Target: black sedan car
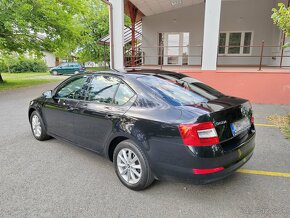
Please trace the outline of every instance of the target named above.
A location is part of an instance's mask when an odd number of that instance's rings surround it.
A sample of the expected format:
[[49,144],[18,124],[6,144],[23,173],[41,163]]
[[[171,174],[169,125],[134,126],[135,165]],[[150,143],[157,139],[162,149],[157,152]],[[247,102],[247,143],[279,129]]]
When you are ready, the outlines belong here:
[[108,158],[113,162],[117,176],[126,187],[135,190],[141,190],[147,187],[156,179],[180,179],[199,184],[211,182],[223,178],[236,170],[249,160],[253,153],[255,142],[255,130],[251,104],[248,100],[227,96],[199,81],[185,75],[172,72],[153,70],[141,70],[123,73],[111,71],[77,75],[70,77],[53,90],[45,92],[42,96],[30,102],[29,112],[28,113],[32,131],[35,138],[41,141],[54,137],[93,151]]

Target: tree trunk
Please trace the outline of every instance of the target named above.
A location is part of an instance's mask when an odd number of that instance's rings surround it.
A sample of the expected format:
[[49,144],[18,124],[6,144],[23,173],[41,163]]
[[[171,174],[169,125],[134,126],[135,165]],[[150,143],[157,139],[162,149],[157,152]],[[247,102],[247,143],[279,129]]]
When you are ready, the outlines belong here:
[[0,74],[0,83],[3,83],[3,78],[2,80],[1,72]]

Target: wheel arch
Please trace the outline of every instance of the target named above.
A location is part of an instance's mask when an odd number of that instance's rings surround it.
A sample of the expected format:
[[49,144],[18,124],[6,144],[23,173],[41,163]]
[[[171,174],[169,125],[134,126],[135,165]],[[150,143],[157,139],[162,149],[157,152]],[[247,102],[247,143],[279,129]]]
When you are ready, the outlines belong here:
[[28,119],[30,119],[31,115],[34,111],[35,111],[37,110],[33,107],[31,107],[28,112]]
[[116,137],[112,138],[108,146],[107,151],[107,156],[112,163],[113,161],[113,157],[114,151],[118,144],[121,143],[121,142],[129,139],[128,137],[121,135],[117,136],[114,136]]
[[109,138],[105,151],[105,156],[112,161],[113,161],[113,154],[115,149],[117,145],[123,141],[128,140],[130,140],[136,144],[139,148],[143,150],[147,157],[148,146],[146,146],[144,144],[148,145],[147,144],[147,143],[139,141],[139,140],[130,134],[129,134],[125,132],[120,132],[115,134],[114,134]]

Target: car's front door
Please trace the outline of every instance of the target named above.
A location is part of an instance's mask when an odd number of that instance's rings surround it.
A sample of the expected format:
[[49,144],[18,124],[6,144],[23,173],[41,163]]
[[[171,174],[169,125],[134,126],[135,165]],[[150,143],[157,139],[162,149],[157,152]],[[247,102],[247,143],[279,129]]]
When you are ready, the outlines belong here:
[[64,63],[60,65],[58,69],[58,72],[61,74],[69,74],[69,64],[68,63]]
[[[123,104],[125,99],[126,103],[136,94],[118,78],[113,76],[107,75],[98,75],[93,78],[88,93],[88,97],[87,101],[81,101],[78,106],[78,109],[75,121],[76,125],[75,134],[77,138],[77,142],[79,145],[98,152],[102,152],[105,143],[109,136],[112,132],[112,130],[119,120],[122,115],[130,108],[129,104]],[[127,96],[120,100],[122,97],[119,97],[117,102],[115,99],[118,96],[122,95],[123,89],[125,88],[127,92]],[[126,87],[123,87],[124,84]]]
[[80,72],[80,69],[79,64],[74,64],[76,63],[72,64],[71,63],[71,67],[72,73]]
[[72,63],[69,63],[68,68],[68,73],[70,74],[74,74],[76,70],[76,64]]
[[70,141],[75,142],[74,127],[74,116],[76,112],[78,102],[84,98],[86,91],[89,77],[85,75],[82,76],[74,77],[69,80],[65,83],[58,87],[54,94],[52,98],[46,100],[43,106],[43,116],[47,129],[48,133],[55,135]]

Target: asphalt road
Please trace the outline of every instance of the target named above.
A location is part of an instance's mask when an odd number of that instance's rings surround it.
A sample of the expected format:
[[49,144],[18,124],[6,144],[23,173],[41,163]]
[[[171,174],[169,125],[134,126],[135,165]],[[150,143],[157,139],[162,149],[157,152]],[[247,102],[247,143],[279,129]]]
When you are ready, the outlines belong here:
[[[197,186],[183,183],[165,182],[155,182],[151,188],[141,192],[134,192],[124,187],[119,181],[116,176],[111,162],[91,152],[54,139],[44,142],[38,142],[32,136],[28,122],[27,111],[29,101],[44,91],[52,88],[56,84],[51,84],[0,93],[0,217],[155,217],[289,217],[290,211],[290,178],[237,173],[221,181],[209,185]],[[277,129],[269,127],[257,127],[256,149],[253,158],[242,168],[249,169],[290,173],[290,142],[285,139]],[[265,116],[274,113],[290,113],[290,106],[270,106],[254,105],[256,113],[256,122],[266,123]]]

